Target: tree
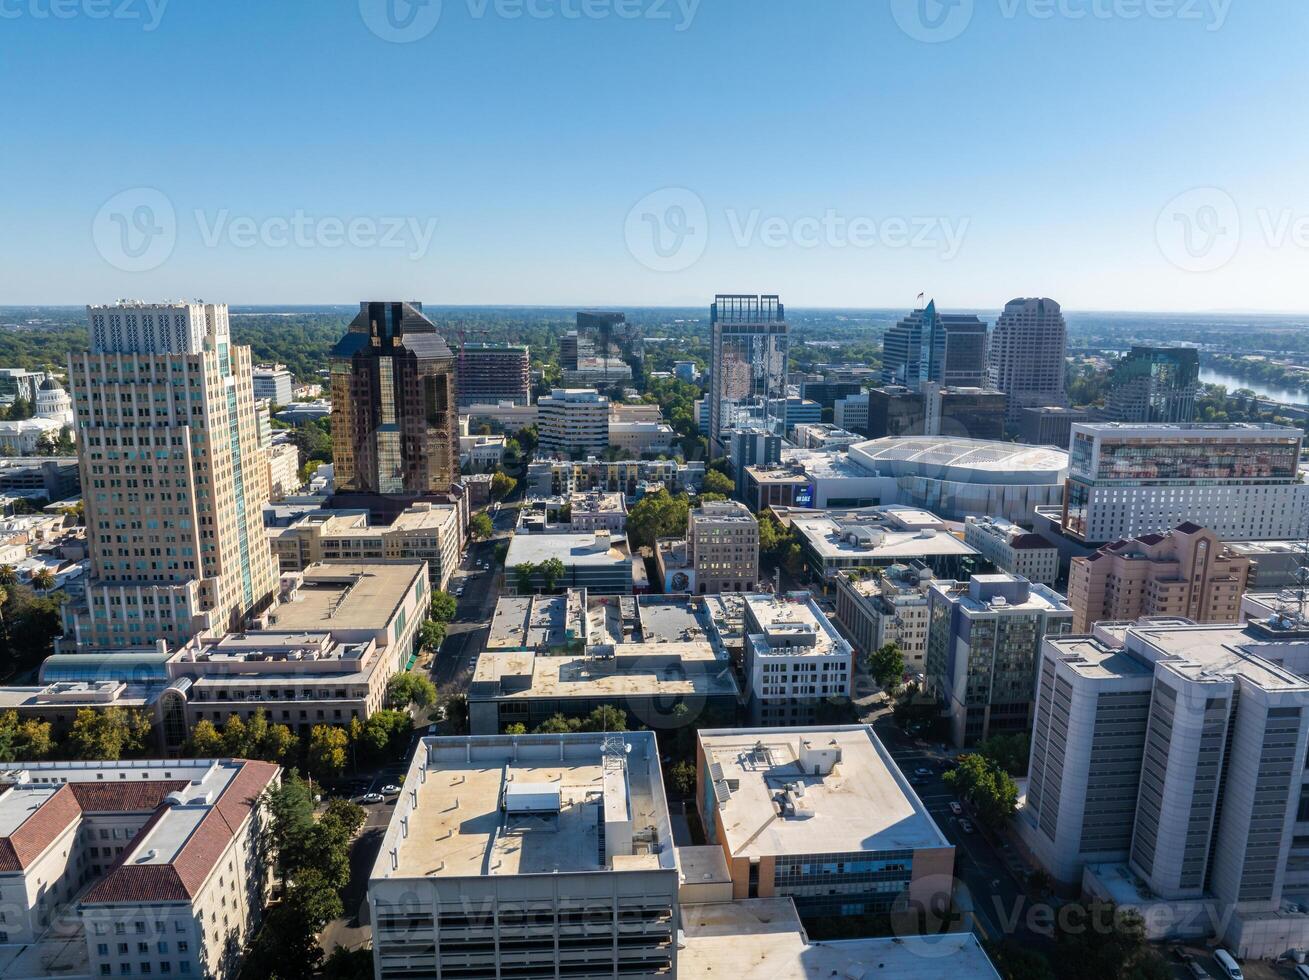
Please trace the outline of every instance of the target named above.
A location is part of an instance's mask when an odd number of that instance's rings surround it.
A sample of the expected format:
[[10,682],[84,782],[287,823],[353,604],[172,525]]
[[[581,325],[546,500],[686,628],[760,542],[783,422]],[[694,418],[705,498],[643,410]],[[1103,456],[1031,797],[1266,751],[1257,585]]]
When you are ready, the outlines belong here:
[[436,687],[429,678],[421,674],[409,672],[396,674],[388,681],[387,698],[388,704],[393,708],[404,708],[412,704],[421,707],[428,707],[435,703],[437,696]]
[[445,716],[453,734],[464,734],[468,733],[469,717],[469,711],[467,694],[457,693],[446,697],[442,703]]
[[348,737],[344,729],[329,725],[320,724],[312,727],[309,743],[309,769],[321,778],[327,778],[339,775],[344,769],[347,758]]
[[1026,774],[1030,749],[1030,741],[1027,734],[1019,732],[1011,734],[996,734],[977,744],[976,751],[994,762],[1012,776],[1020,776]]
[[648,493],[635,504],[628,515],[627,528],[630,543],[633,549],[640,547],[654,547],[658,538],[685,536],[690,503],[684,495],[670,496],[664,489],[652,493]]
[[905,664],[903,656],[896,642],[888,642],[868,655],[868,670],[880,687],[893,690],[903,679]]
[[353,950],[337,945],[323,963],[322,974],[325,980],[371,980],[374,976],[374,961],[372,951],[366,947]]
[[492,476],[491,485],[491,494],[497,500],[504,500],[513,494],[517,487],[518,480],[502,472],[497,472]]
[[1058,918],[1059,927],[1055,939],[1055,962],[1060,964],[1059,977],[1071,980],[1087,980],[1108,976],[1138,980],[1164,980],[1172,974],[1167,966],[1147,943],[1144,923],[1138,912],[1118,908],[1112,903],[1092,902],[1088,904],[1075,904],[1062,909]]
[[454,596],[444,591],[434,591],[431,597],[430,618],[439,623],[447,623],[453,620],[457,613],[457,601]]
[[578,727],[575,720],[570,723],[570,719],[560,713],[556,713],[548,718],[535,729],[535,734],[565,734],[577,731]]
[[74,758],[85,760],[116,761],[125,756],[142,751],[151,732],[151,720],[145,712],[112,707],[101,711],[88,708],[79,709],[68,736],[67,747]]
[[0,762],[35,761],[43,759],[52,754],[54,747],[50,722],[33,719],[20,719],[16,711],[9,710],[0,715]]
[[494,533],[494,526],[490,517],[484,512],[480,512],[471,517],[469,528],[473,537],[479,540],[485,540],[491,537]]
[[195,758],[215,758],[223,755],[223,737],[213,722],[206,719],[202,719],[196,723],[192,729],[185,748],[186,755]]
[[625,711],[609,705],[603,705],[595,707],[582,722],[580,730],[594,732],[627,732],[627,716]]
[[513,736],[516,735],[523,735],[527,734],[526,726],[522,723],[512,723],[504,727],[504,734]]
[[529,561],[520,563],[513,568],[516,580],[517,590],[520,595],[530,595],[535,591],[533,581],[537,568],[535,564]]
[[735,491],[735,484],[731,478],[715,469],[711,469],[706,472],[703,484],[703,492],[720,494],[729,499]]
[[422,648],[432,652],[438,651],[446,636],[446,627],[444,623],[429,619],[423,622],[419,628],[419,638]]
[[42,567],[35,570],[31,575],[30,579],[32,587],[39,593],[44,593],[48,592],[56,586],[56,579],[54,573],[47,567]]
[[986,943],[986,949],[997,972],[1006,980],[1056,980],[1055,975],[1045,957],[1036,951],[1030,950],[1012,940],[1007,940],[1002,943]]
[[945,775],[944,780],[956,793],[971,803],[976,809],[980,818],[991,827],[1000,828],[1015,813],[1017,801],[1017,787],[1012,778],[992,760],[974,752],[964,758],[956,768]]
[[675,792],[681,796],[688,797],[694,794],[696,786],[696,767],[683,759],[672,766],[670,773],[670,779]]
[[7,587],[17,585],[19,581],[19,577],[15,566],[11,564],[0,565],[0,584]]
[[538,569],[544,580],[546,593],[553,592],[559,580],[565,576],[567,570],[562,561],[556,557],[551,557],[540,564]]

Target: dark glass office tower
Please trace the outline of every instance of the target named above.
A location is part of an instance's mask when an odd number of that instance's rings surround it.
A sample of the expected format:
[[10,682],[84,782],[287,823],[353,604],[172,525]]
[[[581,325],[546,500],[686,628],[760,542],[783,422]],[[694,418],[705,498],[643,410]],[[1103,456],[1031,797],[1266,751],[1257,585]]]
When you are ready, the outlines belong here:
[[719,455],[724,432],[734,426],[736,415],[761,408],[766,415],[769,401],[785,400],[789,341],[789,333],[783,306],[776,295],[721,295],[717,296],[711,310],[711,361],[709,385],[709,452],[711,457]]
[[1114,368],[1106,401],[1107,416],[1114,421],[1144,423],[1188,423],[1194,421],[1196,402],[1199,390],[1199,351],[1193,348],[1163,348],[1137,345]]
[[454,356],[418,302],[364,302],[346,334],[331,352],[332,430],[337,493],[415,496],[447,493],[459,474],[458,434]]

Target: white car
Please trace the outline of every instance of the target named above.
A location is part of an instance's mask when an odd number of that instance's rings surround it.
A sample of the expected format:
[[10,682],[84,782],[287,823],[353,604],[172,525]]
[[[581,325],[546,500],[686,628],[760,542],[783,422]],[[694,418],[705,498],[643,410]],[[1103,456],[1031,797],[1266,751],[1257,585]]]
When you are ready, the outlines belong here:
[[961,816],[963,811],[960,803],[956,801],[950,801],[949,808],[952,814],[956,816]]
[[384,796],[398,795],[401,791],[401,787],[394,784],[387,784],[382,787],[380,791]]
[[374,792],[364,794],[360,799],[360,802],[364,804],[376,804],[383,803],[385,799],[382,794]]

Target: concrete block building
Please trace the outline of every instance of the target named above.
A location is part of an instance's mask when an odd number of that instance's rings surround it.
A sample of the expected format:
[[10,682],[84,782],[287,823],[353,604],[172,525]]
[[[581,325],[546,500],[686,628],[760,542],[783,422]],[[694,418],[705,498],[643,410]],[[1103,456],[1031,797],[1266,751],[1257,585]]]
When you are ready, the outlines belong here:
[[890,911],[907,903],[948,904],[952,892],[954,850],[872,729],[865,726],[701,730],[697,746],[697,803],[709,843],[723,847],[736,900],[790,897],[803,917],[834,917]]
[[621,734],[556,735],[428,738],[418,744],[368,882],[376,975],[383,980],[420,976],[482,980],[553,980],[566,977],[628,978],[677,975],[678,874],[655,736],[650,731]]

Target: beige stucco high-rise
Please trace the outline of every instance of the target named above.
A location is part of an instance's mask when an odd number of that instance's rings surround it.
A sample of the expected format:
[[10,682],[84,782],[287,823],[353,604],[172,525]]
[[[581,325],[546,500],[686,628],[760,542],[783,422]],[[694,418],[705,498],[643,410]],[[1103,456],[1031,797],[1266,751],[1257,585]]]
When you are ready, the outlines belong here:
[[74,403],[91,566],[85,602],[67,609],[65,643],[81,649],[150,645],[162,638],[172,647],[207,629],[229,629],[268,603],[277,583],[276,567],[262,527],[262,507],[268,499],[267,457],[259,439],[249,348],[231,344],[227,306],[197,303],[121,304],[89,307],[91,349],[69,356],[69,387]]
[[1133,621],[1144,616],[1182,616],[1198,623],[1236,623],[1239,619],[1240,605],[1250,570],[1250,559],[1226,548],[1214,532],[1188,522],[1164,534],[1151,534],[1107,545],[1091,556],[1072,559],[1068,599],[1074,610],[1073,631],[1079,634],[1089,633],[1097,621]]

